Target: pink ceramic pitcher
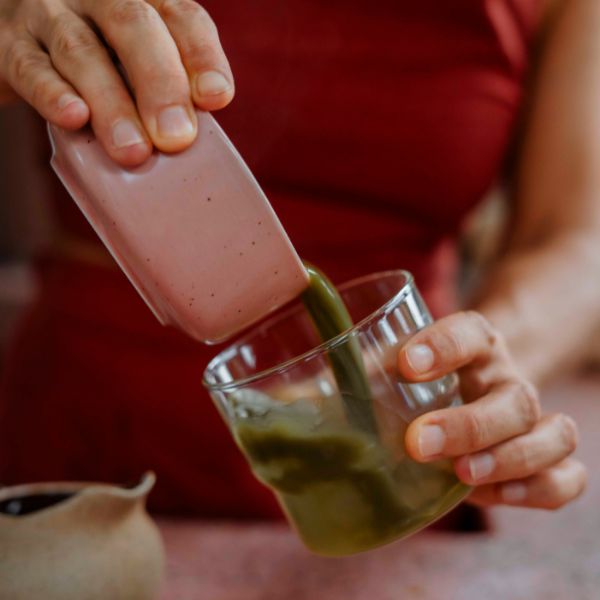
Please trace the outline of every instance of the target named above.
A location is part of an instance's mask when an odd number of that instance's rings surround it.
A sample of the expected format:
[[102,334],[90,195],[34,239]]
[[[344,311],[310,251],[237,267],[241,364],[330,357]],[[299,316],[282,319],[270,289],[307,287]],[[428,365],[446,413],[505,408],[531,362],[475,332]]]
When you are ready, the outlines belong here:
[[182,153],[168,155],[155,152],[143,166],[132,169],[121,168],[110,159],[89,129],[71,132],[48,126],[53,149],[52,166],[103,242],[161,323],[176,325],[198,340],[213,344],[230,337],[295,297],[308,285],[307,275],[282,226],[248,168],[211,115],[198,111],[198,136],[194,144]]

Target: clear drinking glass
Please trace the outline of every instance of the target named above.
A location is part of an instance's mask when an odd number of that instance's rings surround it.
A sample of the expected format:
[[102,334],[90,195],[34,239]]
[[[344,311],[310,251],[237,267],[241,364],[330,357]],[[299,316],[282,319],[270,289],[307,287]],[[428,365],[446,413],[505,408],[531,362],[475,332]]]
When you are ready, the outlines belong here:
[[[412,334],[433,321],[409,273],[401,270],[370,275],[350,282],[338,288],[355,323],[351,329],[323,344],[301,302],[263,323],[214,358],[205,371],[204,382],[257,478],[273,490],[288,518],[308,548],[322,555],[343,555],[367,550],[411,534],[442,516],[467,495],[470,489],[456,478],[450,461],[418,464],[405,455],[404,435],[409,422],[427,411],[461,404],[457,376],[452,374],[432,382],[413,384],[402,380],[397,371],[396,361],[398,350]],[[332,363],[347,355],[349,346],[359,349],[370,390],[370,397],[356,397],[352,390],[339,389]]]

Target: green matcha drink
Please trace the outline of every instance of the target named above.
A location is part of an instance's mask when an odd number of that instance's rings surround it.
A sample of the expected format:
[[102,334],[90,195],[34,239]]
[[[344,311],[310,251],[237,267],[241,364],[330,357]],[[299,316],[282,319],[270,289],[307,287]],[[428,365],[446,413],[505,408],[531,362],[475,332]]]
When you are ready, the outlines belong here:
[[[288,517],[309,549],[323,555],[346,555],[370,549],[402,537],[425,526],[455,506],[468,492],[469,488],[458,481],[449,462],[443,461],[425,465],[416,463],[406,456],[403,443],[405,431],[419,402],[427,404],[416,409],[420,412],[459,402],[455,380],[438,383],[431,388],[398,384],[394,364],[400,340],[393,330],[408,329],[407,317],[393,307],[355,336],[335,337],[353,327],[352,319],[336,289],[317,269],[307,266],[311,284],[301,300],[321,341],[336,340],[329,346],[262,378],[260,374],[245,385],[231,385],[216,393],[210,389],[218,405],[226,405],[225,414],[237,443],[246,456],[256,476],[275,492]],[[237,372],[241,360],[249,347],[260,347],[251,337],[236,347],[238,354],[229,352],[226,365]],[[268,327],[263,333],[264,342],[278,339],[277,330]]]
[[465,486],[459,483],[448,462],[420,465],[405,457],[400,460],[395,458],[370,435],[351,429],[327,424],[315,413],[302,414],[302,410],[283,412],[275,406],[259,417],[241,420],[234,427],[235,438],[247,457],[256,476],[275,491],[284,509],[308,548],[322,555],[345,555],[370,549],[409,534],[427,524],[454,506],[465,495]]

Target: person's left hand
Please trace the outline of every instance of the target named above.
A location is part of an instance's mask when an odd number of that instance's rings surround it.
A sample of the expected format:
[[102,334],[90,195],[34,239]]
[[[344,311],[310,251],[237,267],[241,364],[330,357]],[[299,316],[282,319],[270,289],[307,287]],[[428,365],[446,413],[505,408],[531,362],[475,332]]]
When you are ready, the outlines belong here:
[[579,496],[586,486],[586,469],[580,462],[570,456],[576,448],[578,437],[576,425],[571,418],[561,413],[542,415],[535,387],[520,376],[502,337],[480,313],[468,311],[446,317],[414,335],[399,352],[398,362],[400,375],[413,382],[432,380],[454,371],[458,371],[464,405],[430,412],[419,417],[408,428],[405,439],[406,450],[415,461],[426,462],[448,457],[453,459],[457,476],[465,483],[476,486],[469,500],[480,505],[504,504],[551,509],[559,508]]

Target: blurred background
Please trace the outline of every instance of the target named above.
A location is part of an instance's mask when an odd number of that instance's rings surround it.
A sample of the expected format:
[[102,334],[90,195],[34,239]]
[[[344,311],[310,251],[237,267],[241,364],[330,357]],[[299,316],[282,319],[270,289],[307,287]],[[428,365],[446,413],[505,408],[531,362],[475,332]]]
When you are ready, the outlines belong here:
[[30,151],[35,137],[35,122],[31,110],[24,103],[0,109],[0,323],[0,347],[3,351],[18,316],[35,295],[35,282],[30,271],[29,264],[37,249],[52,240],[53,220],[50,207],[44,196],[45,179],[48,175],[38,161],[37,153]]

